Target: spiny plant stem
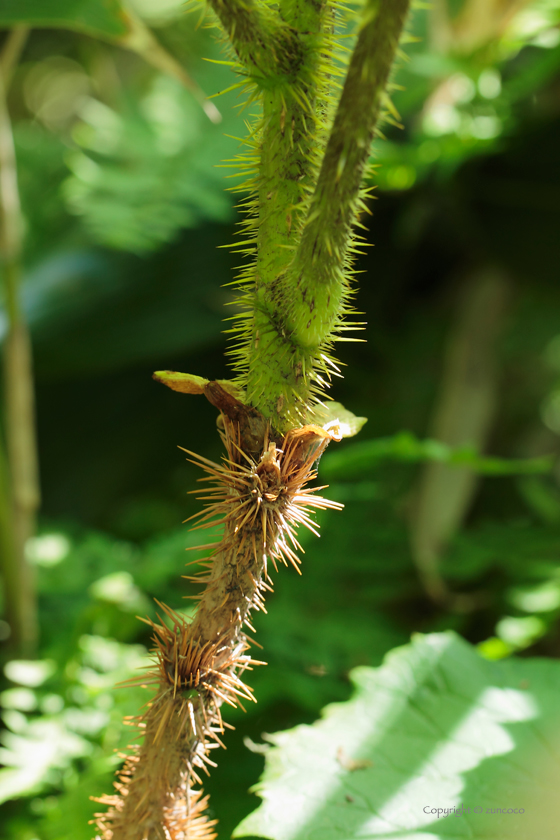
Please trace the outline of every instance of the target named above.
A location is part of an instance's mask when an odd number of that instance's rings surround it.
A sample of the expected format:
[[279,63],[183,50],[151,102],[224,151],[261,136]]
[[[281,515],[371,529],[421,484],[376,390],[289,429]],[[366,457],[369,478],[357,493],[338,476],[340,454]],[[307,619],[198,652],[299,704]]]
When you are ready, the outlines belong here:
[[[207,771],[207,765],[213,766],[207,755],[208,746],[220,745],[223,726],[205,699],[198,695],[186,701],[182,690],[171,697],[169,680],[163,679],[158,683],[158,691],[142,724],[145,728],[142,749],[133,757],[140,767],[130,767],[130,777],[121,775],[121,783],[126,785],[127,794],[122,809],[115,809],[109,815],[112,840],[154,840],[167,836],[161,832],[163,826],[172,834],[174,823],[184,827],[192,822],[192,809],[197,805],[190,789],[194,781],[200,783],[200,770]],[[176,620],[176,636],[195,640],[201,647],[220,638],[222,658],[229,668],[232,652],[242,655],[248,646],[242,629],[262,577],[263,537],[255,536],[255,554],[251,540],[247,541],[240,555],[238,542],[227,529],[224,535],[225,548],[214,557],[211,576],[201,600],[195,621],[190,625]],[[118,808],[120,801],[116,796],[99,800]],[[206,828],[211,837],[213,823],[206,823]],[[214,732],[209,732],[208,719],[213,724]],[[215,661],[211,664],[217,670],[220,663]],[[246,699],[252,700],[251,693],[245,692]],[[235,704],[235,699],[230,696],[227,701]],[[221,703],[217,697],[216,712]]]
[[347,79],[330,136],[332,79],[341,69],[334,56],[333,16],[341,4],[308,0],[281,0],[278,9],[257,0],[208,0],[229,37],[252,101],[259,100],[263,108],[247,142],[252,150],[240,164],[256,176],[240,188],[252,193],[243,203],[252,215],[245,223],[242,249],[253,255],[253,263],[240,275],[244,307],[235,355],[240,376],[234,386],[162,371],[156,377],[189,393],[203,393],[220,411],[226,455],[221,466],[191,455],[213,479],[202,498],[208,503],[200,527],[224,525],[224,538],[212,550],[195,580],[205,586],[196,616],[191,623],[164,606],[160,625],[148,620],[154,632],[155,668],[135,682],[152,684],[157,690],[147,712],[135,723],[144,729],[144,743],[127,758],[114,796],[100,798],[110,809],[96,820],[104,840],[212,840],[214,824],[205,819],[199,771],[207,771],[209,751],[220,744],[224,727],[220,705],[254,697],[239,677],[254,663],[247,655],[251,610],[262,609],[265,590],[270,590],[269,565],[281,562],[299,567],[297,527],[301,524],[317,532],[308,510],[341,507],[319,497],[306,484],[316,476],[314,465],[334,433],[309,421],[335,364],[327,356],[347,308],[349,263],[353,246],[352,227],[360,207],[360,188],[387,81],[408,7],[408,0],[368,0]]
[[332,10],[320,0],[315,4],[285,0],[280,5],[280,15],[297,30],[301,59],[289,82],[265,88],[262,93],[263,115],[260,137],[260,162],[257,180],[258,209],[256,267],[257,289],[268,284],[288,265],[301,230],[302,205],[315,184],[321,143],[321,124],[317,116],[317,101],[318,89],[323,86],[321,78],[321,51],[324,46],[324,28]]
[[13,135],[6,97],[12,73],[27,38],[28,30],[24,28],[13,29],[9,35],[0,58],[0,248],[8,327],[3,349],[4,371],[5,432],[10,478],[11,534],[5,536],[5,542],[12,552],[3,560],[6,589],[6,610],[12,633],[12,646],[21,654],[30,655],[35,648],[37,637],[37,608],[31,569],[25,557],[25,544],[35,529],[35,515],[39,505],[39,490],[34,413],[34,395],[30,337],[21,309],[19,288],[21,271],[22,226]]
[[289,79],[296,71],[302,59],[300,46],[296,31],[282,21],[278,14],[274,13],[265,3],[252,0],[209,0],[210,5],[218,17],[224,30],[244,69],[263,84],[274,83],[281,79]]
[[[409,6],[408,0],[369,0],[323,159],[316,187],[311,200],[298,245],[286,271],[277,275],[258,296],[251,346],[247,389],[255,405],[281,429],[280,414],[285,422],[293,421],[293,412],[286,412],[286,405],[291,404],[302,413],[309,404],[316,386],[311,373],[314,366],[320,370],[319,388],[329,376],[328,358],[334,335],[341,327],[349,291],[348,277],[353,247],[352,226],[361,207],[360,190],[393,61]],[[267,346],[259,353],[259,340],[263,334],[269,336],[269,345],[274,348],[274,365],[270,364],[270,350]]]
[[245,652],[249,646],[243,625],[253,630],[249,617],[251,610],[264,608],[263,593],[270,589],[267,563],[300,563],[293,549],[299,547],[293,527],[302,524],[313,527],[307,509],[341,507],[302,488],[314,476],[313,465],[329,441],[312,430],[287,436],[280,452],[272,441],[257,462],[244,455],[238,425],[224,416],[227,458],[221,467],[189,453],[214,481],[202,497],[210,501],[200,527],[214,526],[216,515],[225,526],[221,542],[204,548],[214,548],[206,564],[211,569],[192,578],[205,586],[195,620],[191,623],[161,604],[165,619],[172,621],[172,627],[148,621],[155,633],[157,663],[153,671],[134,682],[157,684],[157,692],[146,714],[136,723],[145,730],[142,747],[127,758],[115,795],[97,800],[109,806],[108,813],[97,815],[97,824],[106,840],[211,840],[213,823],[204,820],[201,793],[193,790],[193,784],[200,784],[200,769],[207,773],[207,765],[214,766],[207,753],[221,743],[224,726],[219,708],[224,702],[236,706],[242,698],[253,701],[252,691],[239,679],[242,672],[255,663]]
[[[321,52],[331,45],[325,43],[325,27],[333,11],[325,4],[296,3],[291,1],[280,5],[280,12],[301,31],[300,40],[305,58],[301,63],[296,77],[289,85],[263,91],[263,116],[260,137],[260,163],[257,177],[258,189],[257,245],[253,287],[250,294],[250,311],[254,317],[251,340],[248,350],[247,401],[265,413],[262,394],[270,389],[270,378],[279,372],[275,368],[284,349],[280,339],[283,324],[276,324],[268,303],[276,279],[287,270],[300,236],[306,207],[316,180],[324,140],[326,101]],[[284,389],[279,389],[273,413],[267,414],[278,429],[283,426],[279,419],[284,416],[290,400]]]
[[293,338],[306,347],[314,347],[326,339],[341,316],[341,304],[346,290],[343,275],[351,242],[351,230],[359,207],[359,194],[392,65],[408,8],[408,0],[394,0],[390,3],[370,0],[353,54],[307,218],[298,248],[285,280],[284,310],[283,318]]

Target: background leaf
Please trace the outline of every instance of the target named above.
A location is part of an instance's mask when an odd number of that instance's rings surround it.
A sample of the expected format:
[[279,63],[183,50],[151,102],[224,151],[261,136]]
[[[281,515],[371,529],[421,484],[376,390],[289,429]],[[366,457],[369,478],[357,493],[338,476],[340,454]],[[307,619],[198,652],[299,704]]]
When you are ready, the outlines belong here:
[[410,645],[391,652],[380,669],[360,668],[351,673],[357,691],[349,702],[328,706],[321,721],[267,737],[274,746],[267,755],[265,774],[255,789],[264,803],[235,830],[234,837],[256,836],[280,840],[345,840],[372,838],[391,840],[471,837],[551,840],[557,836],[555,772],[560,756],[560,717],[556,700],[560,689],[560,668],[557,662],[513,659],[491,664],[456,635],[450,633],[416,637]]
[[0,27],[12,27],[18,25],[24,25],[32,27],[57,27],[73,29],[101,37],[119,38],[127,33],[126,14],[119,0],[1,0],[0,5]]

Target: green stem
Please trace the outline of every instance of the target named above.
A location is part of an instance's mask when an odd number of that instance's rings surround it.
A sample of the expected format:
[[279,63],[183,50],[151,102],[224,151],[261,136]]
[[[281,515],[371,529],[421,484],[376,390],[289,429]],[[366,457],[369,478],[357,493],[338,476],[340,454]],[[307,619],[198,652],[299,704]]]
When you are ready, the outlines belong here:
[[[409,7],[409,0],[369,0],[366,8],[314,192],[309,207],[299,243],[287,270],[278,272],[266,285],[264,290],[257,287],[256,311],[251,339],[252,352],[247,387],[251,403],[283,430],[305,416],[310,400],[322,390],[330,374],[328,351],[344,315],[349,288],[348,274],[353,242],[352,227],[360,207],[360,190],[391,69]],[[283,245],[276,237],[276,247]]]
[[[297,31],[303,58],[296,77],[287,84],[263,91],[263,120],[260,138],[260,161],[258,179],[258,206],[256,262],[249,279],[253,282],[248,301],[252,316],[251,337],[245,362],[248,370],[247,385],[247,400],[252,406],[261,407],[264,391],[268,388],[269,356],[275,357],[277,349],[276,331],[263,315],[264,303],[277,277],[286,272],[300,237],[311,193],[316,182],[320,164],[320,154],[324,149],[325,113],[327,109],[328,93],[325,83],[328,79],[327,69],[324,65],[323,50],[329,47],[326,25],[332,17],[332,11],[327,5],[285,0],[280,7],[280,13]],[[278,415],[288,408],[289,402],[279,395],[276,406]]]
[[5,611],[11,628],[18,626],[18,622],[14,620],[12,606],[18,603],[18,599],[13,596],[19,589],[18,567],[15,561],[15,550],[13,540],[13,523],[9,475],[3,440],[0,437],[0,567],[4,588]]
[[5,91],[9,89],[14,69],[17,65],[22,51],[28,38],[30,29],[26,26],[16,26],[11,32],[6,39],[0,57],[0,71],[3,81]]
[[[8,329],[3,348],[4,376],[5,430],[10,481],[2,483],[2,540],[9,552],[3,561],[6,613],[12,632],[12,645],[19,654],[30,655],[34,650],[37,639],[37,616],[36,597],[32,571],[25,557],[25,545],[35,528],[35,517],[39,504],[39,490],[34,412],[33,380],[29,332],[21,310],[19,289],[21,272],[22,224],[13,136],[6,95],[11,75],[27,36],[27,30],[20,28],[10,33],[0,60],[0,248],[8,324]],[[6,511],[11,507],[10,528],[6,521]]]
[[[316,346],[328,336],[340,315],[340,307],[345,289],[343,272],[351,241],[351,229],[359,208],[359,195],[386,88],[409,5],[409,0],[370,0],[353,54],[300,244],[286,280],[287,296],[286,323],[294,338],[304,346]],[[292,291],[296,296],[295,302],[290,299]]]
[[241,63],[244,73],[249,75],[260,85],[274,84],[280,79],[290,79],[298,69],[303,58],[296,31],[281,20],[280,16],[267,5],[259,0],[209,0],[211,6],[218,17]]

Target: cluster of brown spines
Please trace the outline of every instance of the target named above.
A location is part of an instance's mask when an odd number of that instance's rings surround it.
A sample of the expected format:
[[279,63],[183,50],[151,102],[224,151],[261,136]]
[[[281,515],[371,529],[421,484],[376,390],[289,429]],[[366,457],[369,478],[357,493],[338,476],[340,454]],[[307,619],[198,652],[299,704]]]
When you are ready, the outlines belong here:
[[[203,496],[197,489],[198,498],[207,502],[205,509],[195,516],[201,520],[197,527],[212,527],[218,524],[225,524],[224,539],[216,547],[208,561],[211,568],[214,558],[235,544],[237,555],[236,571],[238,575],[247,564],[247,550],[258,568],[269,582],[267,560],[271,560],[277,572],[277,561],[294,566],[298,572],[300,560],[294,550],[303,551],[296,537],[296,527],[301,524],[317,533],[308,509],[340,508],[339,505],[316,495],[324,487],[310,488],[305,486],[317,476],[314,467],[332,437],[318,426],[306,426],[287,433],[280,447],[266,432],[261,457],[256,460],[244,451],[229,421],[225,419],[225,431],[222,435],[228,454],[221,466],[185,450],[209,476],[199,481],[210,481],[210,486]],[[191,577],[215,587],[217,579],[210,574]]]
[[130,720],[145,738],[141,747],[132,747],[115,786],[118,793],[96,800],[110,807],[106,813],[95,815],[101,839],[110,840],[210,840],[215,837],[213,822],[204,815],[208,799],[191,786],[201,784],[200,771],[214,765],[208,754],[222,744],[221,736],[228,724],[223,721],[220,709],[223,703],[235,706],[254,699],[252,691],[241,679],[243,672],[258,663],[247,654],[249,643],[243,627],[250,627],[250,610],[264,608],[264,592],[272,589],[267,562],[291,564],[299,571],[297,528],[300,523],[317,532],[309,510],[341,507],[317,495],[318,488],[306,487],[316,476],[314,465],[331,438],[315,425],[291,431],[282,442],[275,442],[265,433],[260,454],[251,453],[240,433],[240,425],[222,414],[226,452],[221,465],[187,452],[208,475],[200,481],[209,483],[201,495],[206,502],[197,527],[225,526],[222,541],[212,546],[203,571],[190,579],[205,584],[196,616],[191,622],[162,604],[159,623],[146,619],[154,632],[154,664],[147,673],[130,682],[158,688],[144,715]]
[[[208,819],[206,812],[209,796],[203,796],[202,791],[189,790],[186,785],[183,798],[171,797],[163,810],[163,822],[148,826],[142,836],[135,829],[137,824],[135,816],[131,817],[136,823],[132,826],[125,821],[124,806],[128,792],[128,787],[135,769],[134,760],[138,760],[138,756],[128,756],[124,767],[119,776],[119,782],[114,783],[118,794],[100,797],[94,800],[110,807],[106,813],[95,814],[95,821],[103,840],[119,836],[142,837],[142,840],[206,840],[214,840],[218,836],[214,830],[217,821]],[[129,825],[131,829],[128,833]]]

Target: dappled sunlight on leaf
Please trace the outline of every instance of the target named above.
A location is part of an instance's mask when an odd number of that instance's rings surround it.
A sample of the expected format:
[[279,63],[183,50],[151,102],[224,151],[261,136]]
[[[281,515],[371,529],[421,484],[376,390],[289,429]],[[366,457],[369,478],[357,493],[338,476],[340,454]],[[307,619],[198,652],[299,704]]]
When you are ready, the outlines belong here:
[[[560,719],[555,699],[560,688],[559,663],[540,660],[515,660],[499,663],[486,662],[466,643],[453,634],[415,637],[411,645],[391,652],[380,669],[358,669],[351,675],[357,691],[349,702],[327,707],[320,722],[267,737],[275,747],[266,754],[266,770],[255,789],[264,803],[235,830],[234,837],[257,836],[280,840],[349,840],[360,837],[411,840],[462,836],[551,840],[556,834],[549,764],[559,760]],[[342,762],[337,758],[342,748],[349,761]]]

